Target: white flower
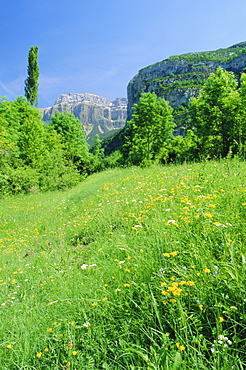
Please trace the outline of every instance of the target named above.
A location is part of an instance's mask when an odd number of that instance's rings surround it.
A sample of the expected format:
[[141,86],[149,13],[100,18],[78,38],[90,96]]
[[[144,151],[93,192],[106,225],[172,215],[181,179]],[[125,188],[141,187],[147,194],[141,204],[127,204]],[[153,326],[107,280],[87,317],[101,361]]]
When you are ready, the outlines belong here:
[[85,322],[83,325],[84,327],[88,327],[92,325],[88,322]]
[[174,220],[168,220],[167,223],[176,223],[176,221]]
[[81,267],[81,269],[85,270],[88,266],[87,264],[83,264]]

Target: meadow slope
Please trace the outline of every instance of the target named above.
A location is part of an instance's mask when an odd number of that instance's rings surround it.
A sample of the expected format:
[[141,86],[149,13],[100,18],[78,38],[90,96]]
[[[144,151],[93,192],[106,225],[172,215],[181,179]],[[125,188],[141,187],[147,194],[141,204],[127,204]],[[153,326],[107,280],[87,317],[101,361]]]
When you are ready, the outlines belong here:
[[222,370],[241,369],[246,368],[246,308],[245,303],[246,265],[246,163],[234,158],[216,162],[137,168],[115,169],[92,175],[79,185],[67,191],[21,195],[0,200],[0,362],[1,370],[34,369],[76,370],[105,369],[111,370],[212,369]]

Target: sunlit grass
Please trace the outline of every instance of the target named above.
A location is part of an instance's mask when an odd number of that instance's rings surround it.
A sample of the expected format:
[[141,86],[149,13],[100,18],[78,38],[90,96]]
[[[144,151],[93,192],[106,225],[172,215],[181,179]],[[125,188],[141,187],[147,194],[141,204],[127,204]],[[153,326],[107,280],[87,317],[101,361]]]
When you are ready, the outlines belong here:
[[68,191],[12,197],[0,200],[0,316],[1,320],[0,363],[2,369],[224,369],[244,369],[246,364],[245,325],[245,283],[246,261],[245,253],[246,193],[246,164],[237,160],[163,167],[116,169],[93,175],[76,187]]

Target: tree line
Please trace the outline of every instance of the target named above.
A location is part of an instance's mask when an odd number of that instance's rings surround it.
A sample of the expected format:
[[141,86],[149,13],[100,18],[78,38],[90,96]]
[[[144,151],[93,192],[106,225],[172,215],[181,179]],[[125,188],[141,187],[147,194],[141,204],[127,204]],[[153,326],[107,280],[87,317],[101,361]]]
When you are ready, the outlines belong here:
[[179,162],[237,155],[244,157],[246,146],[246,74],[242,74],[239,81],[233,73],[218,67],[217,72],[211,74],[203,86],[198,97],[190,100],[188,107],[184,109],[186,116],[186,132],[184,136],[175,135],[175,127],[174,112],[168,102],[152,93],[142,93],[138,103],[134,105],[132,118],[127,124],[122,136],[122,147],[110,155],[105,157],[99,137],[95,137],[95,146],[89,150],[82,124],[73,114],[66,112],[56,112],[49,125],[43,122],[37,106],[37,99],[39,70],[37,60],[37,46],[30,49],[28,60],[28,76],[25,82],[25,97],[22,96],[11,102],[4,98],[0,99],[0,194],[15,194],[39,189],[44,191],[67,188],[75,185],[93,172],[102,170],[109,167],[136,165],[146,166],[154,162],[162,164],[175,161]]
[[174,136],[175,127],[173,115],[173,110],[165,100],[157,97],[155,93],[142,93],[138,104],[134,104],[132,120],[128,122],[124,136],[121,150],[122,160],[125,164],[144,165],[153,161],[163,163],[178,161],[214,158],[221,158],[234,155],[244,156],[246,148],[246,74],[242,73],[239,82],[234,73],[218,68],[215,73],[210,74],[203,86],[198,97],[192,98],[184,111],[186,116],[185,122],[186,132],[184,136]]

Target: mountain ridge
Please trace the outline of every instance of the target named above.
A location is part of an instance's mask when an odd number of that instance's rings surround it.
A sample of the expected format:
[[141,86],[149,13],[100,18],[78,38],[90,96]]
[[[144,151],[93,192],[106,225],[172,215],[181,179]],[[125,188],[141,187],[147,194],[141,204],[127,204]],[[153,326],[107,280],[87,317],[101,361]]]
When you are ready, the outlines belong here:
[[70,93],[68,94],[61,94],[56,100],[52,107],[40,108],[40,112],[42,117],[42,120],[49,124],[51,118],[55,113],[57,111],[63,112],[67,111],[75,115],[81,122],[89,144],[93,144],[93,138],[97,133],[101,139],[107,138],[111,134],[124,127],[126,121],[127,105],[127,98],[117,98],[113,101],[111,101],[106,98],[99,95],[87,93]]

